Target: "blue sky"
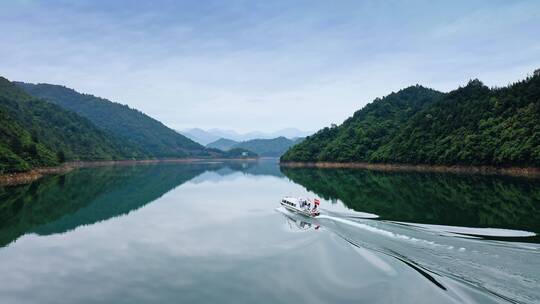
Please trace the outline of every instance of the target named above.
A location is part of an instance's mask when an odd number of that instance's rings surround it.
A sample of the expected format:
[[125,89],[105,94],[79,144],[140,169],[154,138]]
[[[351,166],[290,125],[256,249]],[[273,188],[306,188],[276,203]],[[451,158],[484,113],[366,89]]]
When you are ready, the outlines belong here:
[[0,74],[11,80],[60,84],[135,107],[176,129],[195,127],[271,131],[287,127],[315,130],[333,123],[340,123],[358,109],[375,98],[417,83],[440,90],[448,91],[466,83],[468,79],[479,78],[489,86],[502,86],[525,77],[540,66],[540,1],[208,1],[76,1],[0,0]]

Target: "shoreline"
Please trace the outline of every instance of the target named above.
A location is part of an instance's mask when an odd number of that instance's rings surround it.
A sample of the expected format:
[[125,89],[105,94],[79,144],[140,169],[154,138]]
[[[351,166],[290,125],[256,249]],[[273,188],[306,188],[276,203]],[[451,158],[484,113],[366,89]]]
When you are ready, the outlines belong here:
[[447,173],[468,174],[495,175],[514,176],[536,178],[540,178],[540,168],[534,167],[508,167],[486,166],[446,165],[430,165],[420,164],[416,165],[408,164],[367,163],[361,162],[344,163],[336,162],[280,162],[279,165],[283,167],[294,168],[308,168],[337,169],[341,168],[348,169],[364,169],[377,171],[396,172],[416,172]]
[[41,167],[32,169],[28,171],[8,173],[0,175],[0,186],[11,186],[27,184],[48,175],[60,174],[69,172],[76,169],[106,166],[124,166],[140,164],[173,163],[199,163],[203,162],[212,163],[216,163],[229,161],[236,162],[240,161],[245,162],[250,162],[257,161],[259,158],[236,158],[230,159],[218,158],[214,159],[200,158],[194,158],[174,159],[156,159],[134,160],[120,160],[98,161],[77,161],[64,163],[58,166],[48,167]]
[[63,165],[52,167],[45,167],[35,168],[29,171],[9,173],[0,175],[0,186],[11,186],[18,185],[27,184],[34,181],[39,179],[47,175],[59,174],[68,172],[76,168],[64,165]]
[[141,164],[169,163],[215,163],[231,161],[236,162],[240,161],[245,162],[251,162],[259,160],[259,158],[177,158],[179,159],[171,158],[165,159],[154,159],[132,160],[119,160],[97,161],[81,161],[67,162],[63,165],[78,168],[94,167],[105,166],[128,165]]

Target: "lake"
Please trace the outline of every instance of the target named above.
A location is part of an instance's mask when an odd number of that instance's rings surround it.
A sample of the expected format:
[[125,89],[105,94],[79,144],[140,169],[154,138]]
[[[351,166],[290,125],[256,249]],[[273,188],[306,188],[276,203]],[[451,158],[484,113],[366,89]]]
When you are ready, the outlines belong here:
[[[536,179],[492,176],[420,173],[396,173],[346,169],[280,168],[274,159],[255,162],[164,164],[147,164],[79,169],[60,176],[49,176],[28,185],[0,188],[0,303],[353,303],[540,303],[540,181]],[[291,214],[279,206],[279,199],[287,195],[321,198],[322,215],[314,219]]]

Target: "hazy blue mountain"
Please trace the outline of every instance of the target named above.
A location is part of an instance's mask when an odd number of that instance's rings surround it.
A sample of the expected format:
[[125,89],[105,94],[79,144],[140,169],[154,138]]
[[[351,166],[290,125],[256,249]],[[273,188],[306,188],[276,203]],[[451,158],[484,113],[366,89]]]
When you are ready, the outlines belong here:
[[256,131],[245,133],[240,133],[232,130],[214,129],[205,130],[198,128],[194,128],[192,129],[186,129],[179,132],[189,138],[204,145],[207,145],[221,138],[225,138],[239,142],[257,139],[271,139],[279,137],[285,137],[290,139],[306,137],[312,133],[303,131],[293,128],[287,128],[272,132],[262,132]]
[[226,151],[232,149],[235,145],[239,143],[239,142],[232,140],[224,138],[221,138],[217,140],[206,145],[206,147],[211,148],[220,149],[218,150]]
[[191,128],[193,129],[188,129],[180,131],[177,131],[177,132],[198,143],[202,145],[208,145],[208,144],[217,140],[223,136],[216,135],[202,129],[198,128]]
[[284,154],[287,150],[297,143],[303,140],[303,138],[293,140],[283,137],[278,137],[271,139],[257,139],[245,141],[238,144],[233,147],[238,148],[243,148],[252,151],[256,153],[260,156],[267,157],[279,157]]
[[243,149],[254,152],[259,156],[268,157],[279,157],[292,146],[297,143],[303,140],[303,138],[290,139],[283,137],[279,137],[271,139],[256,139],[240,142],[236,142],[232,140],[223,138],[216,141],[208,145],[207,147],[217,148],[222,150],[227,151],[231,149]]
[[88,94],[82,94],[72,89],[60,85],[42,84],[33,84],[18,82],[18,86],[33,96],[43,98],[64,108],[73,111],[89,120],[98,127],[136,146],[149,156],[158,158],[177,157],[207,157],[214,156],[216,151],[209,150],[197,143],[167,127],[160,122],[135,109],[130,107]]

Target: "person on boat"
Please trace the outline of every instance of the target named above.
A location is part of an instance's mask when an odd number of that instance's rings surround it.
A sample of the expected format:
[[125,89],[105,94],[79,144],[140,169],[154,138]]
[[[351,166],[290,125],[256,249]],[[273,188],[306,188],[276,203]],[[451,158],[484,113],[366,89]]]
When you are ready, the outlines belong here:
[[309,210],[309,203],[306,199],[302,199],[301,202],[301,208],[304,210]]
[[313,213],[317,213],[318,211],[318,207],[320,204],[320,200],[318,199],[314,199],[314,204],[313,208],[311,212]]

